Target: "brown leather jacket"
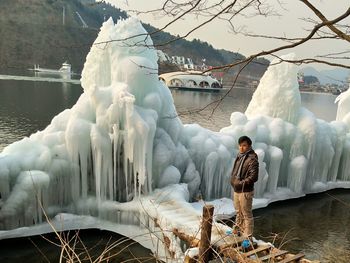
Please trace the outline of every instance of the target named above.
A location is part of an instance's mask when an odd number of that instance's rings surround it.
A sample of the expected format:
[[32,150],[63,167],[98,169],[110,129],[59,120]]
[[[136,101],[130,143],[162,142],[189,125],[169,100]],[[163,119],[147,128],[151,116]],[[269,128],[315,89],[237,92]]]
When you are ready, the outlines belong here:
[[250,150],[252,151],[247,155],[245,160],[244,161],[241,171],[241,178],[237,178],[237,174],[239,167],[239,157],[236,157],[231,175],[231,184],[234,189],[234,191],[239,193],[242,192],[250,192],[254,190],[254,183],[258,180],[259,166],[258,157],[254,150]]

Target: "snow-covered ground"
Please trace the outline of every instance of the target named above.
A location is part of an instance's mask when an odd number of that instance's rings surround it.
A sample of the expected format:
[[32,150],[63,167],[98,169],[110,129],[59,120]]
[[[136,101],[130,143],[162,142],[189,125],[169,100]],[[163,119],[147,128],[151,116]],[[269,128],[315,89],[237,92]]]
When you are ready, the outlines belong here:
[[[109,229],[131,237],[145,230],[180,228],[186,232],[197,231],[203,202],[214,204],[217,216],[234,214],[231,198],[230,174],[237,151],[237,139],[244,134],[251,137],[260,162],[259,180],[256,185],[254,204],[255,208],[266,206],[273,201],[299,197],[309,193],[319,192],[334,188],[350,188],[350,114],[349,94],[343,94],[339,99],[337,120],[329,123],[315,117],[313,113],[301,105],[296,75],[297,65],[283,63],[270,67],[263,77],[245,113],[235,112],[231,114],[231,125],[218,132],[213,132],[195,124],[183,125],[177,114],[170,91],[158,78],[157,52],[149,47],[153,43],[137,19],[131,18],[114,23],[111,19],[104,23],[98,36],[87,57],[82,74],[81,82],[84,92],[74,106],[57,115],[46,129],[6,147],[0,155],[0,238],[29,235],[50,231],[43,216],[43,210],[57,221],[64,229],[94,227]],[[181,255],[177,240],[168,233],[171,245],[180,259]],[[205,201],[193,202],[200,197]],[[289,53],[285,59],[295,56]]]

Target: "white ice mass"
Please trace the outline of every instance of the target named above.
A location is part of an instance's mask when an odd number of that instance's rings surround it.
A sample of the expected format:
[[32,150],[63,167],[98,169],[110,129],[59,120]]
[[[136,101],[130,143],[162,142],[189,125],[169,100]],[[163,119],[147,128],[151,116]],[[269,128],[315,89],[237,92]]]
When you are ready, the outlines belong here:
[[[43,210],[51,217],[65,213],[73,215],[84,215],[117,225],[132,225],[142,228],[155,228],[160,224],[163,229],[181,228],[192,232],[197,231],[202,202],[190,203],[200,196],[216,205],[216,214],[234,212],[231,201],[230,173],[237,150],[236,141],[243,134],[251,137],[260,162],[260,172],[255,194],[254,207],[265,206],[272,201],[301,196],[307,193],[317,192],[338,187],[350,187],[350,148],[349,117],[350,107],[348,101],[340,100],[337,120],[329,123],[315,117],[313,113],[301,106],[300,97],[296,76],[297,69],[296,65],[283,63],[268,68],[245,113],[235,112],[231,114],[231,125],[218,132],[213,132],[195,124],[183,125],[177,115],[170,90],[158,79],[157,52],[150,48],[152,41],[144,36],[146,32],[136,18],[130,18],[114,24],[111,19],[104,23],[99,34],[86,59],[81,81],[84,92],[75,105],[56,116],[47,128],[6,147],[0,155],[0,238],[33,233],[23,226],[38,225],[44,221]],[[171,241],[170,249],[175,252],[174,257],[180,258],[183,254],[179,248],[178,241],[168,232],[159,237],[168,236]],[[151,222],[155,218],[159,218],[157,224]],[[114,39],[125,39],[122,41],[110,41]]]

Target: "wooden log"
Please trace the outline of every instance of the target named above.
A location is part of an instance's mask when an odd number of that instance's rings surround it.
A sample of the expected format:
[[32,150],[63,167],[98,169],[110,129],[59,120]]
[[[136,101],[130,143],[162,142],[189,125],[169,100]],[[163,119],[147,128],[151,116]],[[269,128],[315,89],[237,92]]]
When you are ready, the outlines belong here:
[[296,255],[294,255],[291,257],[286,258],[283,260],[278,263],[286,263],[293,262],[297,262],[306,255],[302,254],[304,253],[300,253]]
[[173,258],[175,257],[175,252],[171,250],[170,244],[171,246],[171,242],[170,238],[163,234],[163,239],[165,246],[166,247],[168,252],[172,259]]
[[239,248],[226,248],[221,254],[226,258],[230,258],[228,259],[233,260],[238,263],[257,263],[257,261],[249,258],[250,257],[245,256],[244,253],[240,253],[242,252],[237,249]]
[[185,233],[179,231],[178,229],[174,228],[172,232],[176,236],[187,243],[190,247],[198,247],[200,242],[200,240],[196,238]]
[[264,261],[277,258],[278,257],[284,255],[288,253],[288,251],[283,250],[279,250],[275,252],[272,252],[271,250],[270,254],[267,255],[259,258],[260,261]]
[[303,258],[298,261],[301,263],[322,263],[318,260],[310,260]]
[[220,249],[223,249],[229,247],[236,247],[240,245],[242,245],[241,244],[245,238],[246,237],[239,237],[235,235],[229,235],[227,236],[223,236],[220,241],[219,239],[216,243],[215,241],[216,246]]
[[203,208],[203,214],[201,226],[201,236],[199,250],[199,263],[208,263],[211,255],[211,246],[210,248],[211,241],[211,235],[213,218],[214,206],[212,205],[205,205]]
[[256,255],[261,252],[263,251],[270,250],[271,248],[271,246],[261,246],[257,248],[248,252],[244,253],[245,256],[248,257],[252,255]]

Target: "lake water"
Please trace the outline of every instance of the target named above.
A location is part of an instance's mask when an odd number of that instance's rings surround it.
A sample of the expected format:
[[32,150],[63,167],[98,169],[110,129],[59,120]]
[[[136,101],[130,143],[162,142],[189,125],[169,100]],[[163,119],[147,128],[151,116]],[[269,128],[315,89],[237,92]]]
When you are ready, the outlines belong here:
[[82,88],[78,85],[66,83],[58,83],[38,82],[28,81],[6,80],[0,80],[0,151],[7,145],[46,127],[54,116],[65,109],[73,106],[82,92]]
[[[60,237],[67,241],[70,240],[70,245],[75,247],[76,253],[80,254],[81,260],[85,256],[91,257],[92,261],[99,262],[97,259],[107,248],[108,252],[104,254],[110,259],[102,262],[119,263],[125,262],[130,263],[141,263],[139,262],[155,263],[160,261],[156,261],[150,250],[144,248],[134,241],[112,232],[95,229],[87,229],[89,230],[71,231],[62,232]],[[58,246],[60,243],[56,235],[52,233],[41,236],[35,236],[23,238],[17,238],[5,240],[0,240],[0,263],[15,263],[19,262],[34,263],[60,262],[60,249]],[[91,262],[86,258],[81,262]],[[76,234],[80,239],[75,239]],[[79,262],[77,260],[73,262]]]
[[255,235],[264,240],[269,240],[277,246],[295,253],[302,252],[310,259],[321,260],[321,262],[350,263],[350,190],[338,189],[324,193],[309,195],[307,197],[270,204],[269,207],[254,211],[255,223]]
[[[217,131],[222,128],[230,125],[230,117],[231,113],[236,111],[243,112],[245,111],[251,99],[254,90],[245,88],[233,88],[230,92],[221,102],[221,99],[226,92],[214,93],[200,92],[194,91],[172,90],[172,93],[178,113],[184,123],[197,123],[204,127]],[[316,117],[328,121],[335,120],[337,108],[337,106],[334,102],[336,96],[330,94],[318,93],[302,93],[301,95],[302,105],[314,113]]]
[[[350,191],[337,190],[327,193],[319,194],[296,200],[280,202],[254,212],[256,227],[255,231],[257,238],[273,241],[272,235],[278,234],[275,244],[287,243],[282,246],[294,252],[302,251],[306,253],[309,258],[321,259],[325,262],[350,262]],[[7,145],[46,127],[54,116],[63,110],[73,106],[82,92],[80,85],[68,83],[59,83],[32,81],[6,80],[0,80],[0,151]],[[241,88],[234,88],[223,100],[220,104],[209,104],[220,99],[223,93],[211,93],[173,90],[172,92],[177,110],[183,123],[197,123],[207,128],[217,131],[221,128],[229,125],[230,114],[235,111],[244,112],[251,98],[253,90]],[[302,105],[311,110],[319,118],[329,121],[335,120],[337,106],[333,103],[336,96],[328,94],[322,94],[302,93]],[[0,262],[18,262],[18,257],[29,258],[27,250],[22,255],[19,248],[13,250],[11,241],[2,241],[0,248]],[[95,231],[88,235],[88,240],[95,240]],[[4,254],[8,256],[16,256],[16,260],[2,257]],[[135,250],[144,251],[139,253],[147,253],[140,246]],[[37,249],[31,244],[33,253],[37,253]],[[280,237],[286,235],[284,242]],[[17,242],[25,242],[25,238]],[[114,235],[110,233],[101,236]]]
[[[76,102],[83,90],[80,85],[69,83],[61,83],[9,80],[0,80],[0,151],[7,145],[46,127],[50,122],[53,117],[66,108],[71,108]],[[224,93],[213,93],[190,91],[173,90],[172,92],[177,110],[180,117],[184,123],[197,123],[204,127],[217,131],[222,128],[230,125],[230,116],[232,112],[237,111],[244,112],[251,98],[253,89],[235,88],[219,103],[215,103],[221,98]],[[319,118],[329,121],[334,120],[336,115],[336,105],[334,102],[336,96],[328,94],[322,94],[302,93],[302,104],[311,111]]]

